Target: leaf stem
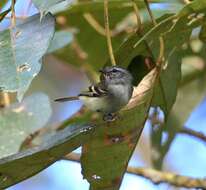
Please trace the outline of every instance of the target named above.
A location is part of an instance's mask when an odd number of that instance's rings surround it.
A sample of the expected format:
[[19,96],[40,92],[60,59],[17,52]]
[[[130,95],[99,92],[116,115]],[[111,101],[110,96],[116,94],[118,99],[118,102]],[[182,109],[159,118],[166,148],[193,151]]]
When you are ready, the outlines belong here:
[[139,13],[139,9],[135,1],[136,0],[132,0],[132,2],[133,6],[137,21],[137,32],[142,32],[143,26],[142,28],[141,18]]
[[108,49],[111,62],[112,65],[116,65],[116,61],[115,60],[112,46],[111,37],[109,24],[109,20],[108,5],[108,0],[104,0],[104,14],[105,30],[106,34],[107,42]]
[[16,25],[16,19],[15,10],[15,6],[16,0],[12,0],[11,4],[12,2],[11,7],[11,27],[15,27]]

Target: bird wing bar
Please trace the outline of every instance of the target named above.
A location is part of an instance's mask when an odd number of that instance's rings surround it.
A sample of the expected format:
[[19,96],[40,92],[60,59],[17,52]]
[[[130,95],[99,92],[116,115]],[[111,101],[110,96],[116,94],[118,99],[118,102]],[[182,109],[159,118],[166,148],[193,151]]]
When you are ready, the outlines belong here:
[[96,97],[100,97],[108,95],[107,94],[107,90],[103,89],[100,85],[93,85],[89,86],[88,90],[90,91],[84,92],[83,92],[80,94],[78,95],[81,96]]

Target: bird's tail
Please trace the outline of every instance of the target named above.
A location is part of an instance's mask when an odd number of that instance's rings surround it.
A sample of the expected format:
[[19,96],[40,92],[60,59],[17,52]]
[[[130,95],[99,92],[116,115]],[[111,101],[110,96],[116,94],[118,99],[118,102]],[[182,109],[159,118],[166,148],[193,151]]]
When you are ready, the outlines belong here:
[[62,102],[69,101],[79,100],[79,97],[77,96],[73,96],[69,97],[65,97],[56,99],[54,101],[58,102]]

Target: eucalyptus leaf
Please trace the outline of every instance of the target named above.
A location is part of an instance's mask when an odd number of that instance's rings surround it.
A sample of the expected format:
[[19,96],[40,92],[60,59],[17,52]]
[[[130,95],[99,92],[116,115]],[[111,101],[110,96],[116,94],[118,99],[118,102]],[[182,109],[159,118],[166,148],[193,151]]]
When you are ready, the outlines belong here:
[[71,32],[65,31],[59,31],[55,32],[54,36],[51,42],[47,51],[47,53],[51,53],[66,46],[67,45],[72,42],[73,38],[73,36]]
[[[180,12],[181,13],[165,15],[157,20],[158,24],[156,26],[147,28],[145,33],[142,37],[137,34],[135,34],[128,38],[115,53],[116,60],[121,66],[127,67],[136,56],[142,55],[151,56],[157,59],[159,52],[159,38],[160,34],[164,39],[164,43],[165,47],[164,54],[166,60],[168,59],[173,51],[179,51],[183,44],[189,41],[192,32],[194,28],[200,26],[205,22],[205,18],[203,13],[206,9],[206,6],[204,0],[198,0],[191,3],[184,7]],[[180,78],[180,61],[177,61],[172,63],[172,67],[169,67],[164,71],[161,74],[159,82],[159,86],[157,86],[155,92],[155,96],[153,100],[153,105],[162,107],[161,108],[164,112],[166,117],[168,115],[175,101],[178,82],[179,82]],[[146,45],[145,47],[145,41],[149,44],[152,51],[153,55],[149,53]],[[195,17],[194,11],[201,16]],[[202,5],[198,7],[198,1]],[[176,90],[171,93],[171,89],[175,89]],[[170,85],[167,85],[169,81]],[[170,69],[173,68],[173,71]],[[176,73],[177,75],[172,74]],[[173,65],[176,64],[176,66]]]
[[11,11],[11,8],[7,9],[7,10],[0,13],[0,22],[4,19],[7,14]]
[[54,20],[53,16],[49,13],[40,23],[40,15],[38,14],[33,16],[26,19],[15,27],[0,32],[0,88],[5,91],[12,92],[17,92],[19,101],[21,100],[24,94],[28,88],[33,78],[39,73],[41,66],[41,58],[46,52],[48,48],[50,42],[53,36],[54,30]]
[[34,4],[39,10],[42,16],[48,13],[50,9],[51,8],[56,5],[63,2],[65,2],[68,0],[32,0],[32,1]]
[[0,160],[0,189],[4,189],[32,176],[36,174],[64,156],[79,147],[85,141],[89,140],[90,136],[94,131],[92,127],[88,126],[70,126],[58,132],[54,135],[45,143],[40,146],[6,157]]
[[46,124],[49,119],[51,115],[51,109],[49,100],[47,96],[43,94],[35,94],[33,95],[28,97],[24,99],[21,103],[17,103],[12,105],[7,108],[1,109],[0,112],[0,158],[4,157],[11,154],[18,152],[20,145],[25,138],[30,134],[36,130],[42,127]]

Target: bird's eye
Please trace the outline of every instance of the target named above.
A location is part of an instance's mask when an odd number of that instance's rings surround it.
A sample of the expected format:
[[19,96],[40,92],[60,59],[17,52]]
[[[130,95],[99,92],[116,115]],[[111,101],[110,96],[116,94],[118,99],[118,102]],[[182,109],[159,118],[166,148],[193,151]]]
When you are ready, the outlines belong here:
[[117,69],[113,69],[112,72],[116,72],[115,73],[119,71]]

